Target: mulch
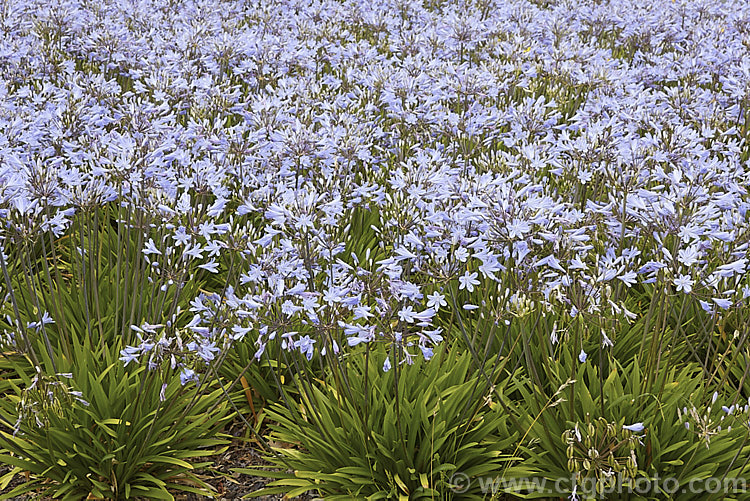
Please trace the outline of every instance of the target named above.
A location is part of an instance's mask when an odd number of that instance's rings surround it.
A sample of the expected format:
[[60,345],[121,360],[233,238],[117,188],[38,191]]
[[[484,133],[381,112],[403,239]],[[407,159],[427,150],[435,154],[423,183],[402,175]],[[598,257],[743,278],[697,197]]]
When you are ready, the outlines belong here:
[[[211,469],[199,473],[202,480],[213,486],[217,493],[216,499],[223,500],[230,500],[239,499],[250,493],[261,489],[274,479],[236,473],[231,470],[238,468],[246,468],[262,466],[272,466],[264,458],[261,452],[252,442],[242,438],[245,429],[243,425],[238,423],[230,428],[229,433],[236,437],[227,451],[217,457],[213,457],[214,464]],[[311,494],[293,498],[288,498],[282,495],[265,495],[253,499],[264,501],[291,500],[298,501],[310,501],[319,499]],[[176,501],[196,501],[209,498],[202,497],[192,494],[175,494]]]

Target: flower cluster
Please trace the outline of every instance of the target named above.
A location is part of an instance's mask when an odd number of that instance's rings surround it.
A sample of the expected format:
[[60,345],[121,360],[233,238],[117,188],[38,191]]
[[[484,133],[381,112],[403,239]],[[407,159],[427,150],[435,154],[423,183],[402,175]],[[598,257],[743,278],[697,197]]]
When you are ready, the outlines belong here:
[[746,403],[734,401],[726,405],[716,405],[719,395],[716,391],[712,396],[710,405],[702,409],[697,407],[692,403],[678,410],[678,418],[690,432],[694,434],[705,444],[706,448],[710,447],[711,439],[725,432],[730,432],[733,426],[750,429],[750,398]]
[[90,406],[89,402],[84,399],[82,394],[69,386],[66,381],[72,378],[72,374],[66,373],[60,373],[53,376],[47,376],[37,367],[37,373],[31,381],[30,385],[23,390],[23,394],[17,405],[18,418],[13,430],[14,435],[19,431],[23,422],[28,421],[40,428],[48,427],[50,416],[62,416],[65,411],[73,405]]

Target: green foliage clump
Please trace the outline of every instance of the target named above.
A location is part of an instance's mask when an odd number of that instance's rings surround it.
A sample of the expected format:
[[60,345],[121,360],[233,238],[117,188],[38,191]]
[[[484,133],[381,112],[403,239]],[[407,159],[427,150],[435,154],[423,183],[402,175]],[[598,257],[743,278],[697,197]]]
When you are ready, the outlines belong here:
[[[278,478],[270,487],[253,495],[284,492],[291,496],[310,491],[316,491],[331,499],[483,499],[478,482],[468,486],[456,484],[456,473],[470,477],[494,475],[506,468],[514,459],[510,452],[519,435],[509,427],[507,414],[492,410],[488,397],[487,376],[473,368],[470,355],[439,350],[434,361],[428,362],[417,359],[411,364],[383,371],[384,353],[380,351],[358,352],[347,359],[340,380],[330,376],[327,381],[312,381],[307,384],[298,404],[272,406],[268,411],[269,417],[276,422],[271,438],[280,445],[269,458],[282,471],[262,473]],[[255,470],[239,469],[242,473],[257,474]]]

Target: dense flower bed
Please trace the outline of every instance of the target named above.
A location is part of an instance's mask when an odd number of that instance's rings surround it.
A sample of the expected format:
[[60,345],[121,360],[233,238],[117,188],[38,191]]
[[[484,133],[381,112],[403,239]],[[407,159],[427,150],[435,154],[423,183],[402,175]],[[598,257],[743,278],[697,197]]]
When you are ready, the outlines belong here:
[[[654,416],[626,417],[604,408],[612,375],[642,378],[633,398],[651,395],[664,406],[673,384],[681,385],[665,425],[706,446],[726,432],[725,417],[734,420],[736,433],[727,439],[728,462],[709,475],[745,475],[743,425],[747,428],[750,216],[750,3],[729,1],[387,1],[34,1],[8,1],[0,7],[0,311],[4,350],[16,358],[10,374],[24,374],[7,393],[7,436],[47,425],[61,405],[85,406],[97,398],[80,386],[76,348],[112,350],[111,363],[153,384],[157,409],[172,391],[229,397],[229,384],[254,364],[288,368],[287,380],[263,376],[289,398],[304,396],[304,382],[291,396],[282,387],[309,365],[320,367],[312,379],[349,371],[340,365],[371,350],[381,372],[401,371],[443,352],[470,353],[480,372],[498,375],[475,399],[511,417],[519,432],[506,448],[507,463],[551,476],[549,460],[568,473],[607,479],[627,466],[630,476],[651,475],[637,439]],[[631,458],[593,467],[577,459],[583,424],[588,433],[626,444]],[[565,437],[560,460],[541,453],[526,435],[553,409]],[[28,389],[55,387],[49,406]],[[588,385],[592,408],[573,409]],[[699,457],[691,467],[698,472],[710,460]],[[86,491],[106,495],[96,483]]]

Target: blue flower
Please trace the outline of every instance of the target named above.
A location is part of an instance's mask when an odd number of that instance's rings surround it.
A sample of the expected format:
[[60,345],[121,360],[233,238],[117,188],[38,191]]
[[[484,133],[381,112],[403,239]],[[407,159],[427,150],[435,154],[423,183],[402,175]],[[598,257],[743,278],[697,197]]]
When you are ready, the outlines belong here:
[[391,362],[389,357],[387,357],[384,362],[383,366],[383,370],[384,372],[388,372],[391,368]]
[[428,299],[427,303],[427,307],[437,310],[442,306],[447,306],[447,302],[444,295],[443,295],[438,292],[434,292],[433,294],[427,296]]
[[180,375],[180,381],[183,386],[192,381],[197,383],[199,380],[198,376],[194,370],[188,368],[184,368]]
[[45,311],[42,316],[42,318],[38,321],[29,322],[27,325],[28,328],[36,330],[38,333],[43,326],[48,324],[55,323],[51,317],[48,312]]
[[314,353],[314,344],[317,340],[311,339],[309,335],[305,335],[298,340],[294,342],[294,347],[298,348],[302,353],[306,356],[307,360],[311,360]]
[[121,356],[119,360],[123,361],[125,366],[132,362],[138,363],[138,358],[137,358],[140,353],[140,351],[138,347],[127,346],[125,349],[121,350]]
[[673,283],[676,287],[677,292],[684,291],[685,294],[688,294],[692,292],[692,288],[695,282],[691,279],[690,275],[681,275],[673,279]]
[[467,271],[464,275],[458,278],[459,282],[459,290],[465,289],[469,292],[474,292],[474,286],[480,283],[477,279],[479,273],[473,272],[471,273]]
[[635,433],[639,433],[643,431],[645,428],[644,424],[642,422],[638,422],[630,425],[623,425],[623,429],[628,430]]
[[150,238],[142,252],[147,255],[153,254],[157,255],[161,255],[163,253],[158,249],[157,249],[154,242],[152,238]]

